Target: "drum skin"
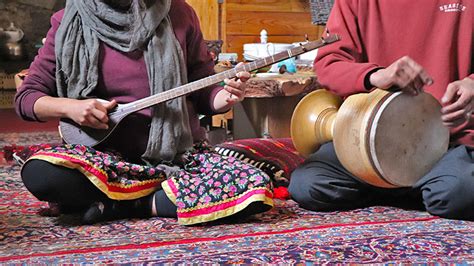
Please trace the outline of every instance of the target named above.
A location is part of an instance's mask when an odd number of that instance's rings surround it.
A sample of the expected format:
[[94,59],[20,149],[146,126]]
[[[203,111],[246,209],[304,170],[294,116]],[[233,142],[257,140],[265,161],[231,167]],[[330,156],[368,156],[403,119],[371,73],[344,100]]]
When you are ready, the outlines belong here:
[[[337,156],[343,166],[362,181],[378,187],[391,188],[412,186],[435,165],[446,152],[449,144],[449,129],[442,124],[441,117],[441,107],[437,100],[430,94],[424,93],[414,96],[399,92],[391,92],[377,89],[369,93],[356,94],[347,98],[339,108],[332,125],[313,125],[319,131],[331,130],[333,140]],[[313,119],[316,116],[325,116],[320,113],[316,115],[311,113],[312,121],[320,121],[324,118]],[[306,149],[312,145],[297,139],[300,147],[302,142]],[[300,106],[300,112],[297,116],[301,116],[304,108]],[[314,105],[308,102],[300,105]],[[299,131],[300,135],[310,135]],[[294,112],[292,120],[292,129],[293,125]]]

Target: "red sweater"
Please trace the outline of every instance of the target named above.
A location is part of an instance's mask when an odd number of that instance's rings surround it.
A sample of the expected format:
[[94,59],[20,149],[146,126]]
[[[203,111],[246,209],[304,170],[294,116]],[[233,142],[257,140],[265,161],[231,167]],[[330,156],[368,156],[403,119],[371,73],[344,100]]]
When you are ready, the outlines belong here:
[[[361,92],[367,92],[364,83],[367,73],[378,67],[386,67],[403,56],[407,55],[423,66],[434,79],[434,85],[425,87],[425,91],[432,94],[439,100],[444,94],[449,83],[468,77],[474,78],[474,1],[469,0],[336,0],[327,25],[327,30],[332,34],[341,34],[343,40],[319,49],[315,65],[315,69],[319,81],[330,90],[342,96],[346,96]],[[474,146],[474,116],[470,123],[466,123],[460,127],[452,130],[452,142]]]

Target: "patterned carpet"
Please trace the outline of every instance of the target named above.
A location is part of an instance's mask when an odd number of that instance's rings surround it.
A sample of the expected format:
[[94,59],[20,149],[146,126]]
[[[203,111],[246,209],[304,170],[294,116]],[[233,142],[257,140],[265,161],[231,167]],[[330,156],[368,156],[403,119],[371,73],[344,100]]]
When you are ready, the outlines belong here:
[[[109,263],[212,263],[226,264],[249,263],[281,263],[288,264],[309,262],[321,264],[332,263],[474,263],[474,223],[443,219],[432,216],[425,212],[403,210],[390,207],[375,207],[345,212],[318,213],[306,211],[298,207],[295,202],[277,200],[275,208],[269,212],[234,224],[222,223],[189,227],[178,225],[174,219],[155,218],[146,220],[124,220],[92,226],[80,226],[76,216],[62,216],[58,218],[43,217],[36,214],[39,209],[46,206],[30,195],[21,184],[18,166],[9,164],[0,166],[0,264],[26,263],[32,264]],[[17,145],[26,145],[32,139],[54,142],[59,139],[54,133],[38,134],[16,135]],[[12,144],[5,134],[0,134],[0,147]]]

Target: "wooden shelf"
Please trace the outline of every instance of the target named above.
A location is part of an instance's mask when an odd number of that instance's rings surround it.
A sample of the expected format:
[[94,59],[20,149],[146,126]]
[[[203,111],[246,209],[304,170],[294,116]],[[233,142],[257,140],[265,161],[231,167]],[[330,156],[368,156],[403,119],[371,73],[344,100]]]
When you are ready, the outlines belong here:
[[223,52],[232,53],[237,53],[240,61],[242,60],[243,44],[250,43],[260,42],[260,31],[265,28],[268,33],[268,41],[276,43],[290,43],[303,41],[306,34],[311,40],[318,39],[324,31],[324,27],[318,26],[312,24],[309,2],[306,0],[271,0],[259,1],[266,3],[257,3],[258,1],[250,0],[226,0],[219,6],[218,1],[214,0],[186,0],[195,10],[200,20],[203,33],[205,39],[210,40],[220,39],[224,41]]

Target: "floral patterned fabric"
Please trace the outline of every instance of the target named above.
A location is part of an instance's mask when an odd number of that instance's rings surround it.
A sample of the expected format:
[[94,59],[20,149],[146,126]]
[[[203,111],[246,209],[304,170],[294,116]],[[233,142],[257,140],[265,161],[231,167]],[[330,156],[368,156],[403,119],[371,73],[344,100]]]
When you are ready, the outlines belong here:
[[210,221],[229,216],[240,211],[253,202],[260,201],[269,206],[273,206],[271,182],[269,177],[263,171],[248,164],[231,157],[224,157],[215,153],[208,152],[206,153],[189,155],[188,162],[183,169],[163,183],[163,187],[169,198],[178,206],[178,219],[181,224],[192,224]]
[[40,149],[30,156],[28,160],[37,159],[78,170],[86,176],[94,185],[111,199],[120,200],[132,200],[148,195],[159,189],[163,188],[170,199],[177,205],[178,213],[178,222],[182,224],[193,224],[211,221],[232,215],[242,210],[253,202],[261,202],[266,205],[273,206],[271,181],[269,177],[261,170],[231,157],[226,157],[211,152],[206,146],[196,145],[194,151],[182,156],[183,164],[180,168],[162,165],[154,167],[126,162],[119,154],[112,152],[102,152],[83,145],[75,145],[63,144]]

